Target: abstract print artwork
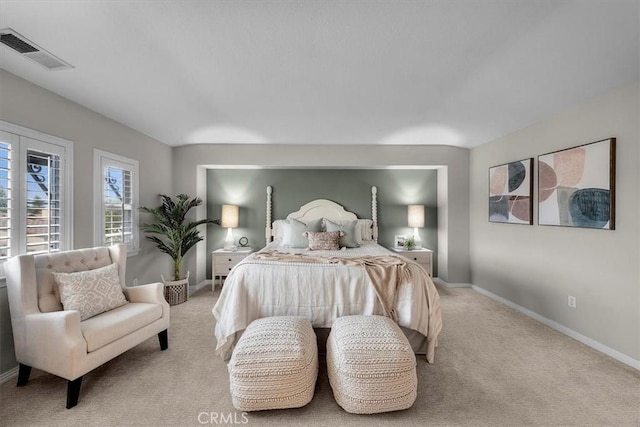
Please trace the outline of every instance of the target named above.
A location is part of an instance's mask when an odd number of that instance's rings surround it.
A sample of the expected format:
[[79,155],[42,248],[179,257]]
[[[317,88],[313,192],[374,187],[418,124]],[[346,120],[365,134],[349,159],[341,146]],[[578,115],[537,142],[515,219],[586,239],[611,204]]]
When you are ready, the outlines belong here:
[[533,213],[532,206],[532,182],[531,175],[533,168],[533,158],[531,158],[489,168],[489,221],[493,222],[527,224],[532,224]]
[[547,154],[538,157],[538,224],[543,225],[550,225],[606,229],[615,230],[614,204],[615,200],[615,137],[604,140]]

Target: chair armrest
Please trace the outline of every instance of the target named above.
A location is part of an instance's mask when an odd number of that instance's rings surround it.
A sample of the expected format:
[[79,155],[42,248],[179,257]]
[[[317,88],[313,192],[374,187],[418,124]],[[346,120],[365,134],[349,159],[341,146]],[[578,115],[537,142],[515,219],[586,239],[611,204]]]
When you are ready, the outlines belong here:
[[79,360],[87,354],[87,344],[82,334],[80,326],[80,312],[73,310],[28,314],[21,319],[22,326],[19,331],[23,336],[16,340],[16,356],[21,363],[36,367],[61,376],[67,374],[67,366],[70,362]]
[[128,300],[132,302],[152,303],[159,304],[166,303],[164,296],[164,285],[159,282],[150,284],[131,287],[124,287],[123,291]]

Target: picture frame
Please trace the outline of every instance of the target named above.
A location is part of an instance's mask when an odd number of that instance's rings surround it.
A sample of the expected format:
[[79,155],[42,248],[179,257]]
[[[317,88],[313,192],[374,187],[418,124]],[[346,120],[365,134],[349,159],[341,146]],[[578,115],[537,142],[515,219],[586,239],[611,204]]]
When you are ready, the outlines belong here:
[[404,249],[404,246],[406,237],[403,235],[395,235],[394,238],[394,247],[398,249]]
[[538,225],[544,225],[615,230],[615,186],[616,164],[616,138],[609,138],[598,141],[548,153],[538,156]]
[[488,218],[489,222],[533,225],[533,157],[488,168],[489,170],[489,207]]

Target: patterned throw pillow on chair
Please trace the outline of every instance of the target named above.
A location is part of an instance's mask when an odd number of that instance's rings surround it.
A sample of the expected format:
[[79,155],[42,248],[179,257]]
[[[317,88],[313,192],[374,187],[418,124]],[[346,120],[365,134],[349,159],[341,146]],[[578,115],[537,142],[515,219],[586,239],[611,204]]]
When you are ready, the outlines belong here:
[[52,273],[55,281],[58,286],[58,291],[64,310],[79,310],[82,321],[128,303],[121,288],[117,264],[114,263],[108,266],[92,270],[70,273]]

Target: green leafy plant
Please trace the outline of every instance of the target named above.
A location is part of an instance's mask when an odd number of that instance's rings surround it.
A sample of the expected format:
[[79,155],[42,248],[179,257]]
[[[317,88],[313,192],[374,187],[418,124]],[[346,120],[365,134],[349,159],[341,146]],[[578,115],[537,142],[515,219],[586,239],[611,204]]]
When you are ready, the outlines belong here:
[[405,238],[404,245],[407,250],[412,250],[414,249],[416,245],[414,236],[408,236]]
[[190,249],[203,239],[197,227],[203,224],[213,223],[213,220],[206,219],[195,221],[190,221],[186,218],[189,210],[202,204],[202,200],[197,197],[191,198],[185,194],[178,194],[175,199],[167,195],[160,194],[162,205],[156,208],[140,207],[141,211],[152,215],[157,222],[143,224],[141,227],[143,231],[151,235],[146,236],[147,239],[154,242],[159,250],[167,254],[174,260],[174,280],[182,279],[181,270],[182,259]]

